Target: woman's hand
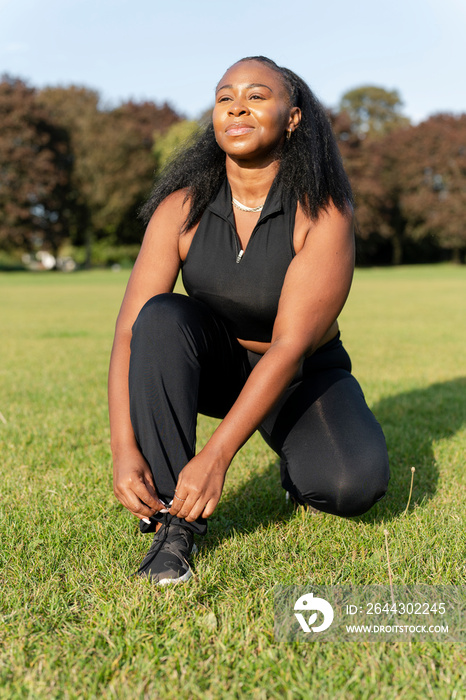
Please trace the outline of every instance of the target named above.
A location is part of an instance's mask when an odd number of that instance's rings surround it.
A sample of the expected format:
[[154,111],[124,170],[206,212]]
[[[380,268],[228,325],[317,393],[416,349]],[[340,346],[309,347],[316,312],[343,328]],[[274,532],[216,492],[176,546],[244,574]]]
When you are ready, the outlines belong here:
[[141,520],[146,519],[166,506],[158,498],[155,488],[150,467],[138,449],[131,449],[123,454],[119,454],[113,461],[114,466],[113,475],[114,494],[124,507]]
[[169,512],[173,515],[191,522],[200,517],[208,518],[214,511],[220,499],[223,488],[226,472],[230,463],[225,464],[225,460],[218,458],[208,458],[208,452],[205,447],[201,452],[196,455],[180,472],[172,505]]

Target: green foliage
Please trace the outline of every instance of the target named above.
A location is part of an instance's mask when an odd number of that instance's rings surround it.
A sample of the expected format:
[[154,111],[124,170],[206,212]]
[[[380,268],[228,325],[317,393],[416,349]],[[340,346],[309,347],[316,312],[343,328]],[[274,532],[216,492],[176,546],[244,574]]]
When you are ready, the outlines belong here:
[[397,90],[390,91],[378,86],[366,85],[347,91],[340,100],[339,110],[348,114],[352,124],[352,128],[361,136],[381,136],[401,126],[406,126],[410,122],[400,111],[403,103]]
[[[465,646],[419,639],[409,643],[276,643],[273,634],[273,588],[275,584],[388,584],[384,534],[387,528],[394,583],[465,584],[464,552],[466,417],[463,357],[466,340],[466,272],[463,267],[424,267],[358,271],[341,323],[344,340],[369,403],[385,429],[393,474],[387,496],[362,518],[342,519],[290,510],[279,484],[277,458],[256,434],[243,448],[229,471],[224,494],[194,563],[195,576],[187,585],[161,591],[131,577],[151,538],[140,534],[134,519],[113,498],[106,403],[106,374],[115,318],[129,274],[109,272],[0,275],[1,317],[6,333],[2,341],[1,451],[0,548],[0,698],[169,698],[180,694],[194,700],[266,699],[331,700],[455,698],[464,697]],[[201,417],[198,428],[200,446],[206,440],[216,421]],[[412,465],[416,467],[413,496],[408,513],[403,515],[408,497]]]
[[192,140],[199,132],[199,123],[195,121],[184,120],[174,124],[163,133],[158,131],[154,133],[154,143],[152,151],[157,163],[158,172],[162,171],[174,156],[181,148]]
[[[102,238],[93,242],[92,249],[92,262],[94,267],[103,267],[119,266],[130,270],[134,264],[140,249],[140,244],[113,245],[108,238]],[[70,246],[63,248],[62,255],[71,257],[77,264],[81,268],[86,266],[85,248]]]

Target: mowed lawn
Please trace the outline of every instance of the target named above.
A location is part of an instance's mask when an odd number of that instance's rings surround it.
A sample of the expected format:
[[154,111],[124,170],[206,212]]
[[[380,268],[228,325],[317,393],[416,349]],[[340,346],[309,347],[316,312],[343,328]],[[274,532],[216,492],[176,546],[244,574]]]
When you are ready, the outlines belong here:
[[[1,462],[0,513],[0,698],[188,698],[320,698],[466,698],[466,647],[424,639],[387,643],[275,642],[273,631],[273,589],[276,584],[389,584],[384,532],[386,528],[394,584],[466,584],[465,485],[466,435],[466,267],[422,266],[391,269],[357,270],[350,299],[341,317],[342,336],[369,403],[386,432],[392,475],[388,496],[363,517],[344,520],[326,514],[312,515],[290,509],[280,485],[277,459],[256,433],[235,459],[228,474],[224,494],[194,561],[195,576],[187,585],[159,590],[147,581],[131,578],[152,537],[139,534],[136,520],[113,498],[106,401],[106,377],[114,324],[128,276],[126,272],[86,272],[70,274],[0,274],[1,363],[0,422]],[[215,420],[199,419],[200,445],[214,428]],[[411,503],[406,514],[412,466],[416,468]]]

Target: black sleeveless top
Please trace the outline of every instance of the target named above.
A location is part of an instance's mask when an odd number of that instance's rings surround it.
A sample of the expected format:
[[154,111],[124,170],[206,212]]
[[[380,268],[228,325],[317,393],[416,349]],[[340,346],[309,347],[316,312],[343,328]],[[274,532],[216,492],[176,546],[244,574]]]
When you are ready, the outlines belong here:
[[241,246],[236,230],[232,206],[230,186],[226,178],[218,193],[205,210],[193,239],[187,256],[182,266],[182,279],[188,295],[205,303],[227,323],[235,336],[242,339],[266,342],[270,342],[284,278],[294,254],[293,239],[296,203],[284,197],[280,188],[272,188],[243,255],[238,258]]

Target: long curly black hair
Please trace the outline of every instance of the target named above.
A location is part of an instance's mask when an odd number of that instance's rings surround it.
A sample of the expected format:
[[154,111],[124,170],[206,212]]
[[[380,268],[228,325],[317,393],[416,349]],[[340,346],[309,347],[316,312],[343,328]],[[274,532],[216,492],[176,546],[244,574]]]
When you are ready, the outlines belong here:
[[[279,66],[272,60],[263,56],[250,56],[236,62],[253,61],[261,62],[279,74],[288,92],[291,106],[300,107],[302,120],[290,138],[285,140],[280,155],[280,165],[272,187],[281,185],[285,195],[292,195],[313,220],[331,201],[342,213],[353,201],[351,187],[343,167],[341,157],[325,109],[302,79],[289,69]],[[186,187],[191,204],[184,226],[185,231],[197,223],[211,200],[217,193],[226,175],[225,154],[217,144],[212,122],[196,138],[194,142],[178,153],[161,174],[148,200],[139,213],[146,224],[157,207],[169,194]]]

